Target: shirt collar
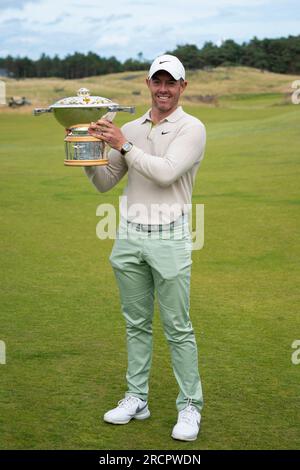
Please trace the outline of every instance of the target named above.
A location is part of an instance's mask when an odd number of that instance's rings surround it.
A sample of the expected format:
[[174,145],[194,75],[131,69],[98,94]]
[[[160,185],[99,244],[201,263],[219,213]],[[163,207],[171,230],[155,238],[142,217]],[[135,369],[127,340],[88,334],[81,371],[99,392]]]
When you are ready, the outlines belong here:
[[[177,121],[183,116],[184,112],[181,106],[178,106],[171,114],[161,121],[159,122],[164,122],[166,121],[171,122],[175,122]],[[143,124],[148,121],[152,122],[151,117],[151,107],[141,118],[141,124]]]

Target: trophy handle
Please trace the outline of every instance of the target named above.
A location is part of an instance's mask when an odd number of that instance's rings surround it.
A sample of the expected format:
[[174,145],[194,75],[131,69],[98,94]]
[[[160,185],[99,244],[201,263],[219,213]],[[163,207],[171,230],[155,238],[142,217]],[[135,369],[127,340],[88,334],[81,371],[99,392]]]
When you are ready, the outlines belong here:
[[109,111],[116,112],[120,111],[127,112],[131,113],[131,114],[135,113],[135,107],[129,106],[128,106],[112,105],[113,106],[108,106]]
[[37,116],[38,115],[45,113],[49,113],[52,112],[52,108],[35,108],[33,111],[33,115]]

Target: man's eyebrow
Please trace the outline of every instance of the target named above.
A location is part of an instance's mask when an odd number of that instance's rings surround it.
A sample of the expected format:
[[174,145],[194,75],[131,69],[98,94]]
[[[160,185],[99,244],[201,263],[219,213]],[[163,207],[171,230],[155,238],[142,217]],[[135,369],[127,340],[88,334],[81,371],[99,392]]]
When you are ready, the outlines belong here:
[[[165,80],[169,83],[175,83],[178,81],[172,78],[169,79]],[[163,81],[159,78],[156,77],[151,80],[155,81]]]

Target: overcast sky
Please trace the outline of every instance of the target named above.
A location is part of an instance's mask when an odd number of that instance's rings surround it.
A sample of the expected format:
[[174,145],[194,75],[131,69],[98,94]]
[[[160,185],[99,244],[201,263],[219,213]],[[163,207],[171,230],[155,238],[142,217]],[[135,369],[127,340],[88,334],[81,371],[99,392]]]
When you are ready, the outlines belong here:
[[143,52],[144,58],[152,60],[155,56],[175,48],[179,44],[196,44],[199,48],[208,40],[218,44],[224,39],[233,39],[240,43],[256,36],[261,39],[300,34],[300,9],[298,0],[143,0],[87,0],[86,2],[78,0],[0,0],[0,58],[10,54],[14,56],[27,56],[36,59],[44,52],[52,57],[55,53],[64,58],[67,53],[92,51],[102,56],[108,57],[113,55],[122,61],[130,57],[137,57],[138,52]]

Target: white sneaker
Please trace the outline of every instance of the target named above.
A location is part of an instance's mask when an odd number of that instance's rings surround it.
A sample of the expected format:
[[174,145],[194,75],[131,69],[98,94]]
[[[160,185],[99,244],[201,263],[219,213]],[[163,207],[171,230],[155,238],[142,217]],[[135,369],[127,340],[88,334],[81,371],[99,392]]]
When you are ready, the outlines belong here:
[[104,421],[114,424],[126,424],[132,419],[144,420],[150,416],[150,412],[148,408],[147,402],[140,399],[136,397],[130,395],[119,401],[117,407],[105,413],[104,417]]
[[172,438],[179,440],[187,441],[191,441],[196,440],[199,432],[200,427],[201,415],[197,408],[193,405],[189,405],[179,412],[177,424],[174,427],[172,433]]

